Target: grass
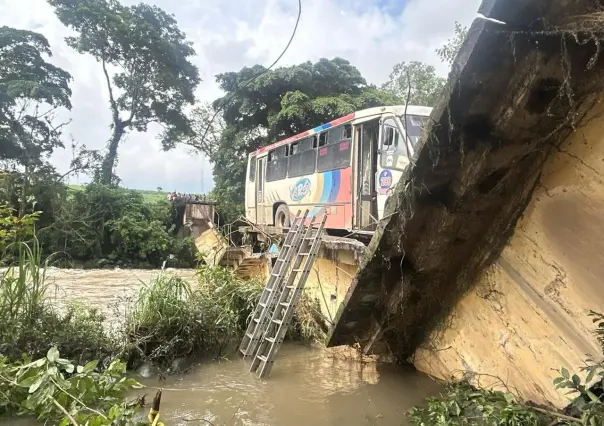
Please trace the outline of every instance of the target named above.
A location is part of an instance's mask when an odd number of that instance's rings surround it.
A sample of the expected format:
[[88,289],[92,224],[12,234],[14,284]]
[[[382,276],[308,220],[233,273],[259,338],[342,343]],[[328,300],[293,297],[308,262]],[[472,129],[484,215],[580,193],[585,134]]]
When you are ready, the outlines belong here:
[[56,345],[66,357],[81,362],[109,355],[114,350],[110,340],[103,328],[104,317],[95,310],[81,304],[69,304],[65,312],[61,314],[56,310],[46,297],[48,287],[45,275],[45,264],[42,260],[40,247],[37,238],[27,242],[22,241],[13,243],[7,247],[16,258],[14,265],[0,273],[0,348],[0,353],[12,360],[20,359],[24,353],[35,358],[44,356],[50,347]]
[[[247,323],[258,301],[264,285],[263,281],[255,280],[243,281],[238,279],[232,271],[216,267],[200,266],[197,273],[197,284],[190,285],[182,279],[174,275],[166,273],[161,274],[141,290],[133,310],[127,315],[125,335],[127,342],[128,364],[130,368],[134,368],[142,362],[151,362],[167,368],[175,359],[198,355],[213,355],[220,358],[231,343],[238,343],[246,329]],[[323,325],[319,322],[316,313],[318,309],[318,304],[303,296],[287,336],[292,339],[308,341],[319,340],[324,337]]]
[[[134,189],[124,188],[124,190],[129,190],[137,192],[142,195],[145,202],[152,203],[159,200],[163,200],[167,199],[168,192],[164,191],[152,190],[148,190]],[[85,187],[84,185],[69,184],[68,188],[73,191],[83,191]]]

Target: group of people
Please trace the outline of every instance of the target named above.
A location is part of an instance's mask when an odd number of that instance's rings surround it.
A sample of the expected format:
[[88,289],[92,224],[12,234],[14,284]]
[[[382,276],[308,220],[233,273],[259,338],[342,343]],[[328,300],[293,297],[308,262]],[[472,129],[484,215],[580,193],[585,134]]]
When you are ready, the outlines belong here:
[[186,202],[196,201],[199,202],[203,201],[207,201],[207,199],[206,195],[193,194],[189,193],[182,193],[174,191],[169,193],[167,197],[169,201],[183,200]]

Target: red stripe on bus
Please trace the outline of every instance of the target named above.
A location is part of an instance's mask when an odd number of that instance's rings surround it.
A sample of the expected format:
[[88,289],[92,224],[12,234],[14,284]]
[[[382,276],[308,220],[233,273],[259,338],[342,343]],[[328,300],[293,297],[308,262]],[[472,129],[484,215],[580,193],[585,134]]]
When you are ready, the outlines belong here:
[[[303,138],[309,135],[310,130],[306,131],[298,134],[272,144],[265,147],[262,147],[253,152],[252,155],[258,155],[281,146],[295,141]],[[331,121],[324,124],[331,124],[332,127],[342,124],[355,118],[355,112],[345,116]]]

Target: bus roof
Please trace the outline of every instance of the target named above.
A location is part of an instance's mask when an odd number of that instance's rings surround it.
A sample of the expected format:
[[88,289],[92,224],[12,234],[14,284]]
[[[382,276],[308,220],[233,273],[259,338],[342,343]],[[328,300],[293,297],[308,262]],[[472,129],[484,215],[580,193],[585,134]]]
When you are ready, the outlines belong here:
[[[405,105],[376,107],[358,111],[336,119],[306,131],[258,149],[250,155],[258,155],[269,151],[281,146],[312,135],[333,127],[350,122],[356,119],[361,119],[379,115],[385,113],[392,113],[396,115],[401,115],[405,114]],[[408,105],[406,111],[407,115],[412,115],[429,116],[432,110],[431,107]]]

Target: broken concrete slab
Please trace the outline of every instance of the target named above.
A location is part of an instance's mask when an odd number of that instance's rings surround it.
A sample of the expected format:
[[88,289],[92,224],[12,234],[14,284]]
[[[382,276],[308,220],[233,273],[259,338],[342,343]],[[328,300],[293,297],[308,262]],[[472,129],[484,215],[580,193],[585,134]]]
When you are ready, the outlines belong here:
[[328,338],[328,346],[359,344],[366,353],[391,354],[403,360],[409,357],[430,332],[473,285],[479,273],[497,258],[538,185],[542,167],[551,150],[568,136],[596,101],[596,94],[604,89],[604,66],[599,47],[604,34],[594,22],[602,17],[594,1],[534,0],[485,0],[479,11],[486,17],[475,20],[452,68],[447,87],[432,114],[432,123],[421,146],[387,206],[386,220],[381,223],[366,252]]

